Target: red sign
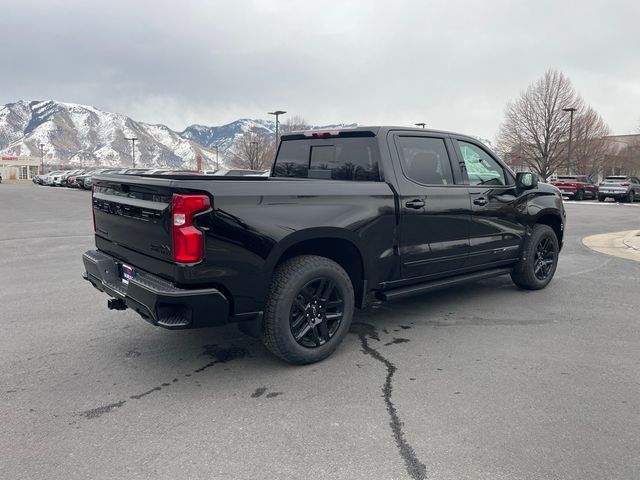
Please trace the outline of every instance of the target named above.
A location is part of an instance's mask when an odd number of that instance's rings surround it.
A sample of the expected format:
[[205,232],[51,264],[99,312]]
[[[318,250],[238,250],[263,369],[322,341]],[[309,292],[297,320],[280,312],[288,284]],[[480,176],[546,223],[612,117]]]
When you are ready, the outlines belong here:
[[16,156],[2,156],[2,160],[18,160],[18,157]]

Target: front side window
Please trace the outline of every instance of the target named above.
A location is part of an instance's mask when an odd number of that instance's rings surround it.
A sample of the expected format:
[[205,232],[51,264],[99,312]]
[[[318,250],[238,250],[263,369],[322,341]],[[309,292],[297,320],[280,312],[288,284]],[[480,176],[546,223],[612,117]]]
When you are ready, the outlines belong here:
[[430,185],[450,185],[454,183],[451,166],[443,138],[400,136],[398,139],[402,170],[403,170],[407,178],[421,184]]
[[501,186],[506,185],[504,170],[497,161],[481,148],[473,144],[462,141],[457,141],[463,158],[470,186],[471,185],[490,185]]

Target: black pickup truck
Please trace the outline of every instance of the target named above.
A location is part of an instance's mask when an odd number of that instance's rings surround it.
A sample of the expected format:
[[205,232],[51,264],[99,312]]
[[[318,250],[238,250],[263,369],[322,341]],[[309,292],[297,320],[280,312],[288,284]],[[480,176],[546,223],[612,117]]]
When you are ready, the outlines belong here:
[[509,273],[517,286],[527,289],[543,289],[554,275],[563,238],[565,214],[560,192],[530,173],[515,174],[481,143],[470,137],[441,131],[388,127],[373,127],[333,131],[310,131],[283,136],[270,177],[114,175],[95,176],[92,196],[96,249],[84,253],[85,279],[112,298],[108,302],[109,309],[132,309],[152,324],[168,328],[194,328],[237,322],[243,331],[260,337],[272,352],[292,364],[317,362],[331,354],[347,333],[355,308]]

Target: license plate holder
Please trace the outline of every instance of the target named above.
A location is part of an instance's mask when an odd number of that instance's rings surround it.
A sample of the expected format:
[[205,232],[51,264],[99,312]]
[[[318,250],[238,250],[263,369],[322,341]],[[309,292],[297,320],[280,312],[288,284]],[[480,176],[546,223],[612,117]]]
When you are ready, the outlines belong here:
[[136,273],[133,267],[130,266],[125,264],[119,264],[119,275],[121,279],[122,283],[126,284],[128,285],[130,280],[134,278]]

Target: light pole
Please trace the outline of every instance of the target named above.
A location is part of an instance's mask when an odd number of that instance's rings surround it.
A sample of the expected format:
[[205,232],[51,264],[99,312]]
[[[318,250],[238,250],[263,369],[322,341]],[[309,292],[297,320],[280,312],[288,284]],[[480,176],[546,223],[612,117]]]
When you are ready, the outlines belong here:
[[218,154],[219,156],[218,147],[217,145],[214,145],[210,147],[213,149],[215,149],[216,155],[216,171],[219,170],[219,161]]
[[424,129],[426,125],[426,123],[422,122],[418,122],[420,123],[416,123],[413,125],[418,126]]
[[276,141],[275,145],[276,147],[276,151],[277,151],[279,143],[279,116],[284,114],[288,112],[280,110],[276,110],[272,112],[268,112],[268,114],[273,115],[275,116],[276,120],[275,119],[276,127]]
[[567,170],[572,167],[571,166],[571,158],[572,136],[572,131],[573,119],[574,113],[577,109],[573,107],[569,107],[561,109],[566,112],[570,112],[570,125],[569,138],[568,149],[567,166]]
[[138,139],[134,137],[125,137],[125,140],[131,141],[132,143],[132,168],[135,168],[135,143]]
[[39,144],[41,156],[41,170],[40,174],[43,175],[44,173],[44,158],[43,151],[44,143],[41,143]]

